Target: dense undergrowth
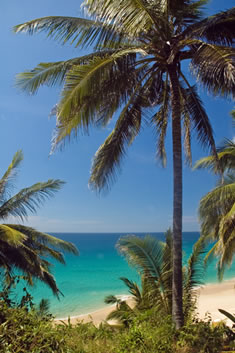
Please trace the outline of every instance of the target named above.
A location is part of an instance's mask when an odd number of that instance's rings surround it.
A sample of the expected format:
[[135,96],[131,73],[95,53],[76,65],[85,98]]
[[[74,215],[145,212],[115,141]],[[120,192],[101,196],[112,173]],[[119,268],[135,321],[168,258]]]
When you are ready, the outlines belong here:
[[202,352],[211,353],[222,352],[224,346],[233,346],[234,342],[231,331],[223,323],[213,327],[210,320],[204,321],[192,321],[180,330],[176,332],[171,323],[171,317],[160,317],[153,310],[140,314],[128,327],[120,326],[113,327],[106,324],[102,324],[97,328],[91,323],[81,323],[74,326],[63,323],[55,325],[51,316],[47,314],[41,316],[37,310],[27,310],[27,308],[9,307],[3,300],[0,304],[0,352],[3,353],[49,353],[53,352],[60,353],[146,353],[198,353]]

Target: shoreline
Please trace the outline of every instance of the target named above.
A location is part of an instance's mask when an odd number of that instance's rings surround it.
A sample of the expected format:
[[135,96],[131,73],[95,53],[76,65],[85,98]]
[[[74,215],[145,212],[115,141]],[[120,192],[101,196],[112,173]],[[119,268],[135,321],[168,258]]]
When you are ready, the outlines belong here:
[[[235,313],[235,278],[231,279],[225,280],[221,283],[212,283],[204,285],[196,289],[197,295],[198,295],[197,302],[197,308],[196,312],[199,319],[203,319],[211,317],[212,321],[215,322],[223,320],[227,324],[231,326],[232,322],[219,312],[218,309],[223,309],[231,313]],[[102,322],[104,322],[108,314],[112,311],[116,304],[110,305],[85,314],[82,314],[70,317],[70,323],[73,325],[80,322],[92,322],[96,325],[98,325]],[[58,324],[62,322],[68,323],[68,317],[64,318],[55,318],[54,322]],[[131,295],[122,295],[123,298],[127,299],[128,304],[132,304]]]
[[[98,326],[101,323],[106,321],[106,318],[113,309],[115,308],[116,304],[111,304],[113,305],[107,305],[94,311],[84,314],[77,315],[75,316],[71,316],[63,318],[55,318],[54,321],[57,324],[62,323],[60,322],[68,323],[69,319],[72,325],[75,325],[80,322],[86,323],[91,322]],[[132,297],[131,295],[125,295],[121,296],[116,296],[122,298],[131,306],[133,306],[133,302]],[[108,323],[113,324],[115,324],[114,320],[109,320]]]
[[205,285],[198,289],[197,310],[198,315],[197,315],[199,319],[205,319],[208,313],[211,318],[213,322],[224,321],[227,325],[231,326],[233,325],[232,321],[227,318],[222,314],[220,313],[218,309],[222,309],[232,314],[235,314],[235,278],[227,280],[225,280],[221,283],[214,283]]

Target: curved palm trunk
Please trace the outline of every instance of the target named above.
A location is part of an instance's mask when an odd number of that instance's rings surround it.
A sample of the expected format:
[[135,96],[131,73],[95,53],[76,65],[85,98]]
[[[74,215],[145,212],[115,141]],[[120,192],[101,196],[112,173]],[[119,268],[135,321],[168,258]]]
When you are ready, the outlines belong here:
[[174,174],[173,193],[173,270],[172,293],[172,315],[177,329],[183,326],[183,317],[182,294],[182,154],[181,131],[181,113],[180,102],[179,83],[176,63],[169,66],[169,73],[171,84],[172,114],[172,130],[173,152],[173,176]]

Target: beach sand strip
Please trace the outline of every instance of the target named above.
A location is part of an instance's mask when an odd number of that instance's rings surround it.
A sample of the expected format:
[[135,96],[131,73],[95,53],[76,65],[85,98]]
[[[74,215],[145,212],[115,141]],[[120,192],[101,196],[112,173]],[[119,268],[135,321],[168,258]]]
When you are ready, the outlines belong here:
[[[235,279],[232,280],[224,281],[225,282],[214,284],[208,284],[198,289],[197,314],[200,319],[204,319],[209,315],[214,322],[224,320],[230,327],[233,323],[217,310],[219,309],[223,309],[235,315]],[[115,305],[107,306],[91,313],[72,317],[70,317],[70,323],[74,325],[79,322],[93,322],[96,326],[105,321],[107,316],[115,307]],[[64,319],[55,319],[55,323],[61,323],[61,321],[68,323],[68,318]],[[130,305],[133,305],[133,300],[132,302],[130,297],[127,301]]]

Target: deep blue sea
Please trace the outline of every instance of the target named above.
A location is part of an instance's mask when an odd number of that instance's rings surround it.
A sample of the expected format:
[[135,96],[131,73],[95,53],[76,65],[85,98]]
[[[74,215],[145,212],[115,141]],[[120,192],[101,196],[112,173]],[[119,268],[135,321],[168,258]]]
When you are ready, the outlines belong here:
[[[43,298],[48,298],[50,301],[50,311],[58,318],[63,318],[69,315],[73,316],[90,312],[105,306],[104,301],[104,297],[110,294],[121,295],[129,294],[119,277],[126,277],[133,280],[138,281],[138,276],[134,269],[130,268],[124,258],[119,255],[115,247],[116,241],[127,233],[109,233],[105,234],[97,233],[88,233],[84,234],[78,233],[53,233],[52,235],[73,243],[78,247],[80,254],[79,256],[65,254],[66,265],[55,264],[53,271],[58,286],[64,296],[58,300],[44,284],[37,282],[36,287],[30,290],[36,302]],[[183,235],[183,242],[184,260],[185,262],[191,253],[193,245],[199,237],[199,233],[195,232],[185,232]],[[205,278],[205,283],[217,282],[215,262],[208,267]],[[235,277],[235,264],[230,269],[226,271],[224,278],[227,279]],[[156,237],[161,240],[164,240],[164,233],[147,233]],[[134,233],[144,237],[145,233]]]

